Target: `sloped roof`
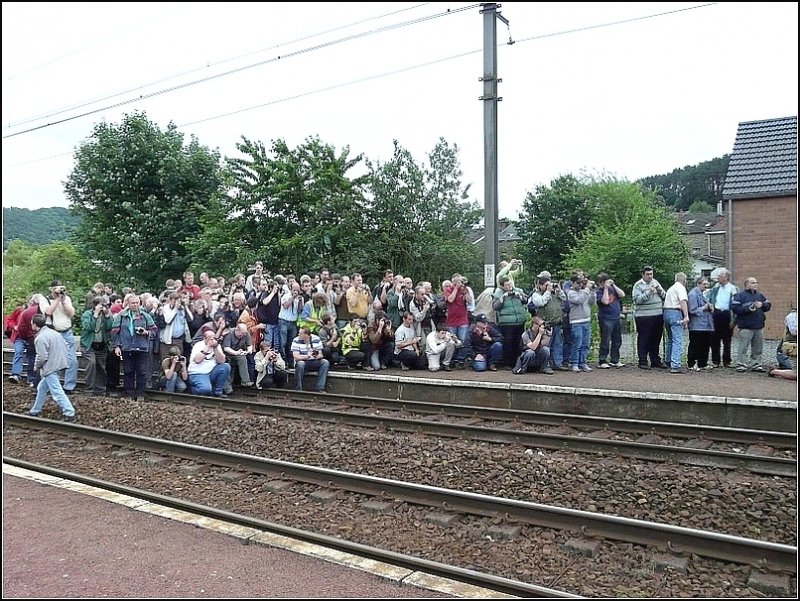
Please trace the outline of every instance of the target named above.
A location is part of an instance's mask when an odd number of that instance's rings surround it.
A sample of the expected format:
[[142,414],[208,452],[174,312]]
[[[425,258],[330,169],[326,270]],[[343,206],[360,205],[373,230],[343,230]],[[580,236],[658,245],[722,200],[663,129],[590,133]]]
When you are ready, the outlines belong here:
[[723,192],[723,199],[757,198],[797,195],[797,116],[739,123],[733,150],[727,172]]
[[684,234],[692,234],[703,233],[711,229],[722,217],[714,213],[694,213],[682,212],[675,215],[678,222],[679,231]]

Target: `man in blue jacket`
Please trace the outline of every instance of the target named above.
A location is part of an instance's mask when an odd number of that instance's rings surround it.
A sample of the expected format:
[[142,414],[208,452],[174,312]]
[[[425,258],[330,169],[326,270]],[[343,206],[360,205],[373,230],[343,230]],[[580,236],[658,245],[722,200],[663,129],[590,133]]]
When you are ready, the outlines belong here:
[[[763,330],[765,323],[765,313],[771,309],[771,302],[757,289],[758,283],[755,277],[747,277],[744,282],[744,289],[735,294],[731,303],[731,308],[736,317],[736,324],[739,329],[739,337],[736,372],[745,372],[749,369],[755,372],[766,372],[761,363],[761,358],[763,346]],[[750,351],[750,361],[747,357],[748,347]]]

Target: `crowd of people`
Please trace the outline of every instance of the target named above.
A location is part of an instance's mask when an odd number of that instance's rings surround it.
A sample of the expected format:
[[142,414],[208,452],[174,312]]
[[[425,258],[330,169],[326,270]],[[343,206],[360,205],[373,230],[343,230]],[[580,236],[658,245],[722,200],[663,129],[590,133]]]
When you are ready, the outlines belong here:
[[[593,281],[579,268],[561,282],[545,270],[538,273],[529,294],[516,285],[523,267],[520,259],[501,263],[495,284],[476,295],[467,278],[457,273],[437,287],[385,270],[380,282],[370,288],[359,273],[344,276],[325,269],[301,276],[270,274],[257,261],[251,275],[237,274],[230,282],[201,273],[197,284],[191,271],[167,281],[161,293],[137,292],[97,282],[86,297],[80,318],[80,338],[71,331],[77,310],[63,283],[54,279],[47,295],[37,293],[6,318],[5,329],[15,350],[10,381],[37,388],[37,398],[30,414],[38,414],[49,391],[65,418],[75,418],[69,395],[77,394],[78,348],[86,360],[84,393],[123,394],[137,400],[149,389],[219,396],[229,396],[234,386],[263,388],[288,386],[292,369],[294,389],[302,390],[307,373],[316,373],[312,389],[324,393],[330,368],[377,370],[392,368],[433,371],[510,369],[513,374],[593,371],[588,359],[594,306],[600,336],[597,369],[624,368],[620,355],[623,288],[607,273],[598,273]],[[741,291],[730,280],[730,273],[722,268],[712,288],[707,277],[696,278],[693,289],[687,290],[687,275],[679,272],[666,290],[655,277],[654,268],[646,266],[630,291],[637,336],[638,368],[667,369],[674,374],[728,367],[740,372],[763,372],[763,330],[770,303],[753,276],[745,278]],[[796,311],[786,317],[786,331],[773,376],[790,378],[793,367],[787,351],[796,353]],[[738,327],[736,364],[732,358],[733,330]],[[688,331],[688,353],[683,361],[683,336]],[[53,376],[64,370],[63,383]],[[21,373],[25,355],[28,371]],[[662,358],[662,336],[667,344]]]

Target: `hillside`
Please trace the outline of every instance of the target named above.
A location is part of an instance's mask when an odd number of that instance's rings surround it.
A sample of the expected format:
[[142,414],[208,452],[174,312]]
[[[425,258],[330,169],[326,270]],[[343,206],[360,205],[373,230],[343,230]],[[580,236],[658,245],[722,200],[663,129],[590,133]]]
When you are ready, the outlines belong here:
[[67,239],[80,220],[74,215],[70,209],[61,207],[51,207],[32,210],[14,207],[7,208],[3,207],[3,250],[6,250],[11,240],[18,239],[30,244],[46,244],[54,241]]

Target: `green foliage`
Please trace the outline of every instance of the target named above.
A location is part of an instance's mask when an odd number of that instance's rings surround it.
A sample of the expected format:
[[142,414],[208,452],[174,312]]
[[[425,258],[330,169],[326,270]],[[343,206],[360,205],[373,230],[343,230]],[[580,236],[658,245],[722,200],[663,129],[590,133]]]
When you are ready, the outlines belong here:
[[26,300],[35,292],[46,294],[53,279],[58,278],[66,286],[78,313],[82,310],[85,296],[96,279],[96,269],[83,255],[78,248],[65,241],[58,241],[47,245],[35,246],[17,240],[10,243],[4,257],[3,311],[7,314],[17,300]]
[[722,201],[722,192],[730,158],[727,154],[712,160],[674,170],[668,174],[652,176],[641,179],[639,183],[644,187],[656,192],[663,200],[666,205],[677,210],[686,210],[694,203],[700,201],[705,202],[715,207],[718,201]]
[[689,207],[688,210],[689,213],[710,213],[715,211],[715,209],[710,203],[703,201],[698,201],[693,202]]
[[7,208],[3,207],[3,249],[6,250],[12,240],[19,240],[31,244],[44,244],[57,240],[66,240],[78,225],[80,220],[70,209],[62,207],[52,207],[33,210],[14,207]]
[[[670,213],[652,192],[646,191],[636,184],[611,180],[587,184],[587,192],[596,199],[597,205],[589,227],[565,260],[566,264],[581,268],[592,276],[601,271],[609,273],[622,289],[629,290],[640,277],[643,265],[652,265],[670,283],[675,272],[682,271],[691,274],[691,263],[690,252]],[[627,303],[631,300],[627,297],[622,301]]]
[[521,239],[516,246],[519,255],[529,268],[537,272],[544,269],[565,275],[571,268],[565,259],[577,240],[588,227],[594,214],[593,202],[586,185],[570,174],[553,180],[549,186],[537,186],[534,193],[528,192],[524,201],[517,226],[517,231]]
[[362,178],[350,179],[346,174],[361,161],[361,157],[349,158],[349,149],[345,148],[338,156],[332,146],[324,144],[317,138],[310,138],[292,151],[283,140],[274,141],[269,151],[262,143],[243,138],[237,147],[246,158],[226,158],[225,178],[230,187],[229,194],[221,197],[202,221],[202,233],[192,245],[194,263],[201,266],[211,266],[225,272],[234,272],[256,259],[264,259],[266,268],[274,273],[301,273],[324,265],[346,270],[362,259],[363,211]]
[[194,136],[186,146],[183,136],[171,122],[163,132],[142,114],[126,115],[120,125],[96,124],[91,136],[75,153],[76,164],[65,185],[65,191],[73,209],[81,218],[76,237],[86,255],[98,261],[117,283],[138,286],[148,289],[160,289],[166,279],[182,273],[191,264],[187,242],[198,234],[201,220],[214,200],[220,193],[222,183],[218,154],[200,146]]
[[367,227],[370,233],[368,243],[370,262],[361,269],[371,277],[377,278],[381,269],[388,268],[416,280],[427,279],[435,284],[458,271],[477,280],[477,275],[481,273],[480,258],[475,248],[467,243],[465,233],[480,221],[481,211],[475,202],[468,202],[469,187],[464,187],[460,180],[462,175],[458,159],[458,147],[440,139],[428,157],[429,166],[417,164],[409,152],[394,141],[394,155],[387,163],[374,165],[368,161],[370,172],[369,187],[372,198],[370,205]]

